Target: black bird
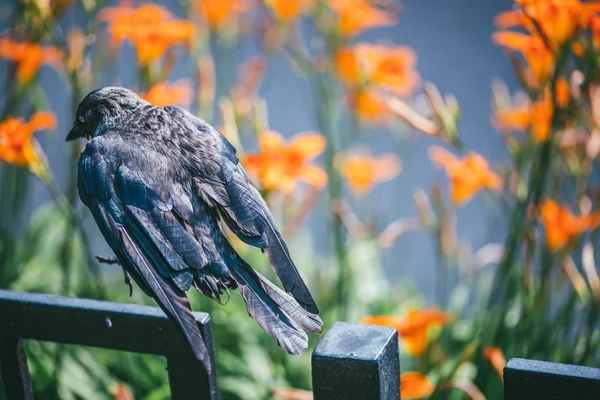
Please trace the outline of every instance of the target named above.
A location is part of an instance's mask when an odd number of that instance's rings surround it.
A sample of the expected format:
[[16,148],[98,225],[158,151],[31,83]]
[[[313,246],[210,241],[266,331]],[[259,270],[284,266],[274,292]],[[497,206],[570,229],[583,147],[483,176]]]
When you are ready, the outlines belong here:
[[[185,292],[192,287],[220,303],[221,295],[236,287],[246,302],[248,314],[289,354],[300,355],[308,346],[307,332],[320,333],[322,325],[315,302],[291,259],[287,246],[267,206],[240,164],[233,146],[213,127],[183,109],[174,106],[156,107],[145,101],[129,90],[117,87],[104,87],[88,94],[78,107],[74,124],[66,139],[71,140],[82,137],[89,139],[78,160],[78,186],[80,198],[90,210],[99,228],[124,270],[146,294],[154,298],[167,315],[174,320],[189,342],[196,357],[210,370],[207,351],[192,314]],[[259,274],[236,253],[219,228],[220,219],[244,242],[262,249],[283,285],[285,292]]]

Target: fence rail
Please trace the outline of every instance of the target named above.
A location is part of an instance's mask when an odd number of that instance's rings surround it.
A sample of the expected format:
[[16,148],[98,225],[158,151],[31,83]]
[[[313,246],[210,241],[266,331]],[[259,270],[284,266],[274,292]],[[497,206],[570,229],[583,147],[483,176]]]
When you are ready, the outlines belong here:
[[[202,364],[193,357],[188,344],[175,326],[160,309],[153,307],[0,290],[0,372],[7,400],[28,400],[34,398],[22,341],[30,339],[166,356],[172,398],[176,400],[189,399],[218,399],[210,318],[207,313],[195,313],[196,320],[210,353],[213,373],[207,374]],[[337,322],[325,334],[315,349],[312,359],[313,388],[315,400],[400,400],[398,337],[397,331],[389,328]],[[505,370],[504,400],[546,399],[557,400],[600,400],[600,369],[513,358],[507,364]]]
[[202,364],[192,356],[187,343],[175,326],[159,308],[145,306],[0,290],[0,371],[8,400],[34,399],[22,343],[23,339],[32,339],[60,343],[98,347],[140,353],[149,353],[166,357],[169,380],[173,399],[217,399],[216,379],[210,318],[207,313],[195,313],[196,321],[209,351],[213,366],[211,375],[207,374]]
[[508,361],[504,371],[504,400],[520,400],[539,399],[568,400],[572,399],[583,400],[600,400],[600,369],[580,366],[516,358]]

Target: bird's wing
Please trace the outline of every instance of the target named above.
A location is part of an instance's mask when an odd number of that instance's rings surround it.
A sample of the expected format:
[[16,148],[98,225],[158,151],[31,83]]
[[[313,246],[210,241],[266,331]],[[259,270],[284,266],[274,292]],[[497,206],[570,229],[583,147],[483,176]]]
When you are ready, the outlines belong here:
[[[196,357],[210,370],[207,351],[184,292],[192,283],[195,270],[204,267],[203,253],[177,214],[188,212],[183,195],[177,201],[160,199],[158,192],[147,185],[136,168],[135,157],[121,158],[122,154],[136,152],[130,148],[124,150],[126,146],[118,136],[108,133],[88,142],[80,157],[78,168],[78,183],[80,198],[90,209],[104,237],[121,262],[144,291],[155,299],[168,316],[175,321],[190,343]],[[143,170],[153,180],[161,177],[153,177],[153,169]]]
[[187,139],[194,150],[188,157],[191,162],[192,173],[196,179],[199,194],[205,202],[218,209],[220,214],[230,229],[244,242],[264,250],[273,269],[281,281],[285,290],[293,296],[304,309],[314,314],[318,314],[317,306],[291,258],[288,248],[266,204],[240,164],[234,147],[215,129],[190,113],[178,107],[164,107],[172,118],[194,134]]

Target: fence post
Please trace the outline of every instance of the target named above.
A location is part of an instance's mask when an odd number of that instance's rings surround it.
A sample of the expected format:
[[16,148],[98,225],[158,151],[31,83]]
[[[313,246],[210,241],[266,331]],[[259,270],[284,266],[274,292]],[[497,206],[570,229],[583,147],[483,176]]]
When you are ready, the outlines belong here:
[[584,400],[600,400],[600,369],[580,366],[516,358],[509,360],[504,370],[504,400],[544,399],[563,400],[571,399]]
[[22,340],[15,337],[7,336],[0,336],[0,372],[4,383],[7,400],[12,400],[23,399],[28,400],[33,399],[33,390],[31,385],[27,362]]
[[312,370],[313,390],[315,400],[333,400],[337,399],[352,400],[400,400],[400,386],[399,382],[400,368],[397,330],[391,328],[342,322],[336,322],[324,335],[314,351],[312,358]]

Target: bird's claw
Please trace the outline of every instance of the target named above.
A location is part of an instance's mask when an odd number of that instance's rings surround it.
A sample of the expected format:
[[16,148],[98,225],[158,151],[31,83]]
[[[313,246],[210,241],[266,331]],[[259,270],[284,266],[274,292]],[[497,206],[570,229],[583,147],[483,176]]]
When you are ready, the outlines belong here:
[[116,257],[105,257],[97,255],[94,257],[96,258],[98,262],[105,264],[111,265],[118,264],[120,265],[120,263]]
[[133,291],[133,286],[131,280],[131,278],[127,271],[124,268],[123,270],[124,276],[124,280],[127,285],[128,285],[130,294],[130,297],[132,297]]

